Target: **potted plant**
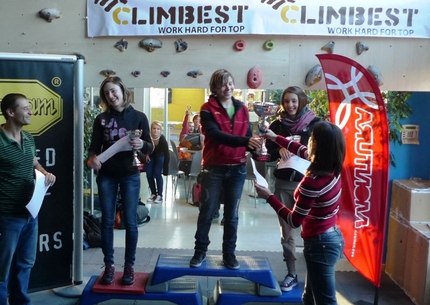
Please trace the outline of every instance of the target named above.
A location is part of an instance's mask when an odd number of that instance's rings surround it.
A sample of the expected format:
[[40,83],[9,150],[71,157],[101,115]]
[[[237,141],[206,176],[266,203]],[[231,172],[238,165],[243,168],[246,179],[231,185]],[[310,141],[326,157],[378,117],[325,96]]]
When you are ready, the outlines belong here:
[[[395,143],[402,144],[400,135],[402,130],[400,120],[408,118],[413,113],[412,109],[407,102],[411,95],[411,92],[382,91],[381,93],[385,103],[387,113],[389,129],[389,141]],[[329,114],[328,107],[328,98],[326,90],[311,91],[305,90],[310,100],[309,107],[316,115],[321,117],[324,119],[328,119]],[[390,151],[390,164],[396,168],[395,157]]]
[[86,161],[88,157],[88,151],[91,141],[92,132],[93,128],[93,123],[97,115],[101,113],[101,109],[97,106],[88,102],[85,102],[84,109],[84,151],[83,155],[84,163],[84,175],[83,179],[84,185],[84,207],[89,210],[91,210],[90,206],[91,201],[93,197],[93,193],[94,193],[92,185],[92,172],[86,165]]

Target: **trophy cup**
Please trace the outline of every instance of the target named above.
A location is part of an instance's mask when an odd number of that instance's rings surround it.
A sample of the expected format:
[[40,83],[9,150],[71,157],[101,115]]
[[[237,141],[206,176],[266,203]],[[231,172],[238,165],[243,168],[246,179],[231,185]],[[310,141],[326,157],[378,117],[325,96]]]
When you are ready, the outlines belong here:
[[[139,167],[138,168],[139,170],[143,169],[143,165],[138,156],[138,152],[137,150],[133,148],[133,166]],[[139,138],[141,137],[142,131],[140,130],[129,130],[131,131],[127,131],[127,135],[128,135],[130,139]]]
[[[258,127],[261,135],[266,132],[266,129],[270,124],[267,119],[271,117],[279,110],[279,105],[272,102],[254,102],[253,105],[254,111],[260,118]],[[270,154],[268,154],[267,149],[265,143],[267,139],[263,139],[261,150],[256,151],[256,156],[253,156],[255,160],[263,162],[270,162]]]

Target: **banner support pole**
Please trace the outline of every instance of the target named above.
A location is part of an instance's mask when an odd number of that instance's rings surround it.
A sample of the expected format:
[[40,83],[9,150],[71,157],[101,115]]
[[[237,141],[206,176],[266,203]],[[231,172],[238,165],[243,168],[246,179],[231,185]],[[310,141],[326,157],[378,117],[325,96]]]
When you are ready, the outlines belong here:
[[83,67],[84,63],[84,58],[80,55],[75,65],[74,86],[74,172],[74,227],[73,240],[74,244],[73,255],[73,285],[59,288],[60,289],[53,289],[54,293],[60,296],[74,298],[80,297],[85,287],[83,284],[83,195],[83,136],[84,132],[83,131],[84,120],[83,107],[84,103],[83,99],[84,95]]

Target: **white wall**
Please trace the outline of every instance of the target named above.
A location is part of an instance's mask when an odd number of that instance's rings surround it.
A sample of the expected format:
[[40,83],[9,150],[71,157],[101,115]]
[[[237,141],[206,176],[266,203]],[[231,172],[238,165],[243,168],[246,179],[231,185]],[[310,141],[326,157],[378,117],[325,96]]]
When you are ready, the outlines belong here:
[[[319,62],[314,54],[325,53],[320,48],[333,38],[336,44],[334,53],[350,57],[364,66],[374,65],[381,71],[384,81],[383,90],[412,91],[430,91],[430,39],[411,39],[365,38],[361,40],[371,48],[359,56],[354,49],[358,38],[287,36],[239,36],[225,35],[158,37],[163,43],[163,48],[150,53],[138,46],[140,40],[146,37],[120,37],[86,38],[86,0],[31,0],[2,0],[0,4],[0,35],[1,39],[0,52],[27,53],[25,52],[62,54],[81,53],[86,59],[84,81],[85,87],[98,87],[104,77],[98,73],[105,69],[115,70],[118,76],[122,77],[127,86],[139,88],[150,87],[206,88],[213,71],[219,68],[226,68],[235,75],[236,88],[247,88],[246,77],[249,69],[256,65],[262,69],[264,82],[260,88],[271,89],[282,89],[291,85],[299,85],[306,89],[325,89],[323,80],[309,88],[303,84],[307,71]],[[38,16],[38,12],[45,8],[56,8],[62,12],[62,17],[49,23]],[[174,41],[180,37],[188,43],[188,50],[181,53],[175,52]],[[129,42],[127,51],[121,52],[113,46],[120,38],[124,38]],[[244,51],[238,52],[233,49],[233,43],[239,39],[244,39],[247,45]],[[272,39],[276,47],[271,51],[265,51],[262,46],[267,39]],[[186,75],[189,70],[201,70],[204,74],[196,79]],[[168,70],[172,73],[165,78],[159,74],[163,70]],[[135,70],[139,70],[143,73],[137,78],[130,74]]]

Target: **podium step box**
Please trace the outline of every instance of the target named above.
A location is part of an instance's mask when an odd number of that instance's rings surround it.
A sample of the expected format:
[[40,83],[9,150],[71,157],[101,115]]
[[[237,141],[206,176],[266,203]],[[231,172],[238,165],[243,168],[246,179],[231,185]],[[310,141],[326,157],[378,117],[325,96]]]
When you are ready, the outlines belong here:
[[213,299],[213,304],[218,305],[222,305],[233,304],[238,305],[250,303],[285,303],[301,304],[301,297],[302,297],[304,282],[299,282],[290,292],[282,292],[276,296],[260,295],[260,285],[243,279],[222,278],[217,281],[217,284],[214,290]]
[[[159,300],[168,301],[180,305],[204,305],[203,301],[200,287],[196,278],[184,277],[175,279],[168,282],[168,288],[166,292],[149,292],[145,290],[147,286],[139,287],[142,283],[135,280],[135,283],[131,286],[111,285],[103,285],[104,289],[100,289],[100,285],[102,285],[99,281],[100,276],[92,276],[88,282],[81,296],[79,304],[82,305],[94,305],[100,302],[114,299],[129,300]],[[131,293],[129,289],[133,286],[138,286],[137,288],[144,292],[142,293]],[[151,276],[148,272],[143,275],[147,279]],[[141,274],[135,273],[136,280]],[[99,289],[94,290],[94,286],[99,287]]]
[[224,266],[221,255],[207,255],[201,266],[197,268],[191,268],[188,263],[193,256],[187,255],[178,255],[160,254],[157,261],[151,280],[150,285],[156,285],[186,275],[202,276],[225,277],[239,277],[254,282],[272,289],[276,289],[279,285],[276,280],[271,269],[270,262],[266,257],[250,256],[236,256],[241,268],[234,270],[229,269]]

